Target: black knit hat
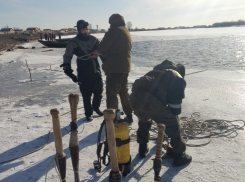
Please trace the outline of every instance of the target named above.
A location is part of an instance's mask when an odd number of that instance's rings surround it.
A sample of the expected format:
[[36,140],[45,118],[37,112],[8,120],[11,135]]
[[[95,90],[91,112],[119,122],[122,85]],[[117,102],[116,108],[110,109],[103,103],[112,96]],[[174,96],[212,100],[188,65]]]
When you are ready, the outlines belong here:
[[160,70],[161,71],[167,69],[171,69],[177,71],[184,79],[185,73],[185,67],[181,64],[176,64],[171,61],[168,60],[164,60],[163,62],[157,65],[152,69],[156,70]]
[[184,65],[180,64],[176,64],[177,70],[180,75],[184,78],[185,76],[185,69]]
[[85,28],[90,24],[84,20],[79,20],[78,22],[77,20],[77,25],[74,27],[77,27],[79,29]]

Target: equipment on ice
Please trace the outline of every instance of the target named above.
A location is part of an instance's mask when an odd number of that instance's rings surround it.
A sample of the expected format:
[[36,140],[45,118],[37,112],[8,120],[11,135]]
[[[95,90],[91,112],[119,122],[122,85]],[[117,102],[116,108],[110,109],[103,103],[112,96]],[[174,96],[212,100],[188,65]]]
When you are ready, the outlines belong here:
[[50,112],[52,116],[53,128],[54,139],[55,143],[56,153],[55,160],[58,170],[61,180],[61,182],[66,182],[66,155],[63,151],[62,136],[60,126],[59,112],[58,109],[52,109]]
[[71,129],[69,145],[70,152],[72,163],[74,174],[74,181],[76,182],[80,182],[79,173],[79,143],[78,134],[77,127],[78,129],[77,122],[77,107],[79,100],[79,95],[77,94],[69,94],[69,100],[71,112],[71,116],[72,122],[70,123]]
[[[124,122],[125,120],[121,118],[122,113],[118,110],[110,109],[108,109],[104,111],[104,115],[105,119],[102,123],[99,131],[97,145],[97,154],[98,160],[94,161],[94,168],[99,172],[101,172],[101,162],[106,166],[116,161],[117,165],[119,169],[119,172],[125,176],[129,173],[130,173],[131,162],[130,149],[130,143],[129,130],[128,126]],[[106,122],[106,118],[105,111],[109,111],[115,113],[115,115],[112,119],[112,127],[108,128],[108,127],[109,122],[107,125]],[[104,141],[101,141],[101,137],[102,131],[105,126],[106,134],[107,133]],[[108,133],[114,133],[114,137],[113,138],[112,143],[110,143],[108,135]],[[111,148],[115,148],[116,154],[117,155],[113,154],[114,156],[113,158],[111,152],[110,154],[110,146],[111,146]],[[101,155],[101,151],[104,144],[104,149],[102,157]],[[109,151],[110,155],[109,157],[108,153]],[[107,161],[106,163],[106,159],[107,157]]]

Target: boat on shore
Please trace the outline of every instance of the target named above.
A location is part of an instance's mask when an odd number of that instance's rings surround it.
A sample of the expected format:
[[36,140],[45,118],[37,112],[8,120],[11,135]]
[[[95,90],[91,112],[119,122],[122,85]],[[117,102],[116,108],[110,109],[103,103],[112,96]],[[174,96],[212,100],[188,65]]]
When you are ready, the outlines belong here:
[[65,38],[63,39],[56,39],[54,40],[60,42],[64,41],[68,41],[72,38]]
[[48,41],[38,40],[38,42],[39,42],[45,46],[47,47],[54,48],[65,48],[67,44],[70,39],[57,39],[54,41]]

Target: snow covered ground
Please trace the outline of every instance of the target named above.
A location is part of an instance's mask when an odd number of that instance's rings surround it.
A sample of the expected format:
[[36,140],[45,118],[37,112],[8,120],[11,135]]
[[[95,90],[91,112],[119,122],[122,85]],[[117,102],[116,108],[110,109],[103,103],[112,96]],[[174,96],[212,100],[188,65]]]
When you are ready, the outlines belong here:
[[[82,99],[77,85],[72,82],[62,71],[59,66],[62,62],[63,49],[52,49],[53,51],[41,52],[51,48],[42,48],[41,44],[36,42],[23,44],[26,48],[36,46],[36,49],[15,50],[14,52],[7,52],[0,56],[0,146],[0,163],[27,153],[44,145],[48,137],[48,133],[52,126],[50,110],[57,107],[61,115],[61,127],[64,151],[67,156],[67,182],[73,181],[73,172],[69,150],[69,124],[71,120],[70,113],[66,114],[70,109],[68,98],[69,93],[76,93],[80,95],[79,107],[83,106]],[[186,152],[194,158],[190,165],[179,167],[172,167],[173,159],[163,156],[161,173],[162,181],[188,182],[193,181],[219,182],[244,181],[245,177],[244,169],[245,163],[245,130],[239,130],[236,134],[226,137],[213,138],[210,144],[202,147],[188,147]],[[245,120],[244,110],[245,96],[245,71],[214,70],[208,70],[186,76],[187,86],[185,93],[186,97],[183,101],[183,111],[180,117],[190,117],[193,112],[200,112],[202,119]],[[55,148],[54,144],[53,133],[51,133],[49,143],[42,150],[8,163],[0,165],[0,181],[7,182],[17,181],[22,182],[28,182],[45,181],[46,172],[48,182],[59,181],[54,162]],[[97,159],[96,152],[96,146],[98,131],[103,118],[95,114],[93,122],[85,122],[83,108],[78,110],[78,130],[80,150],[80,178],[82,182],[93,181],[108,181],[110,167],[103,167],[101,173],[97,173],[93,168],[93,161]],[[122,181],[140,181],[145,182],[154,180],[153,161],[155,154],[155,141],[149,141],[150,151],[147,157],[142,159],[137,155],[138,145],[135,141],[130,143],[132,159],[131,173]],[[129,77],[129,87],[139,77],[153,68],[132,65],[132,70]],[[138,119],[134,115],[134,122],[131,126],[130,133],[136,132]],[[30,77],[26,64],[26,60],[31,71],[33,82],[29,81]],[[104,91],[101,109],[106,109]],[[198,69],[187,69],[187,73],[198,71]],[[188,141],[196,144],[206,142],[207,141]],[[74,57],[73,68],[76,67]]]

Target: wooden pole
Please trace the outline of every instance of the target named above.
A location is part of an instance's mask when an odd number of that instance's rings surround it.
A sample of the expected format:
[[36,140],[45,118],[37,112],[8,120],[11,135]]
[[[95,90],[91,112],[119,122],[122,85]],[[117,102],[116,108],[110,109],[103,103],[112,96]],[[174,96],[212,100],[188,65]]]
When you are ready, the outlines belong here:
[[24,61],[26,61],[26,65],[30,75],[30,81],[32,81],[32,78],[30,69],[28,65],[27,60]]
[[109,152],[110,156],[111,168],[109,179],[110,182],[121,182],[122,178],[122,175],[119,169],[117,157],[116,144],[114,127],[113,120],[115,119],[116,115],[115,110],[113,109],[107,109],[102,113],[104,114],[104,118],[106,122],[107,139],[108,143]]
[[165,125],[163,124],[159,124],[158,127],[158,133],[156,149],[156,155],[154,160],[152,161],[154,161],[153,168],[155,173],[154,178],[154,182],[160,182],[162,181],[160,176],[159,176],[162,165],[162,147],[164,139],[165,127]]
[[50,112],[52,116],[53,130],[54,139],[55,143],[56,153],[56,164],[58,168],[60,177],[62,182],[66,182],[66,155],[63,151],[62,136],[60,126],[60,122],[59,113],[58,109],[52,109]]
[[79,95],[77,94],[69,94],[69,100],[71,112],[71,118],[72,120],[70,124],[71,128],[70,138],[69,145],[70,153],[73,167],[74,173],[75,182],[80,182],[79,175],[79,143],[77,127],[77,107],[79,100]]
[[63,150],[62,137],[61,133],[60,124],[59,111],[56,109],[52,109],[50,112],[52,116],[53,128],[54,141],[55,141],[56,154],[60,156],[63,156]]

